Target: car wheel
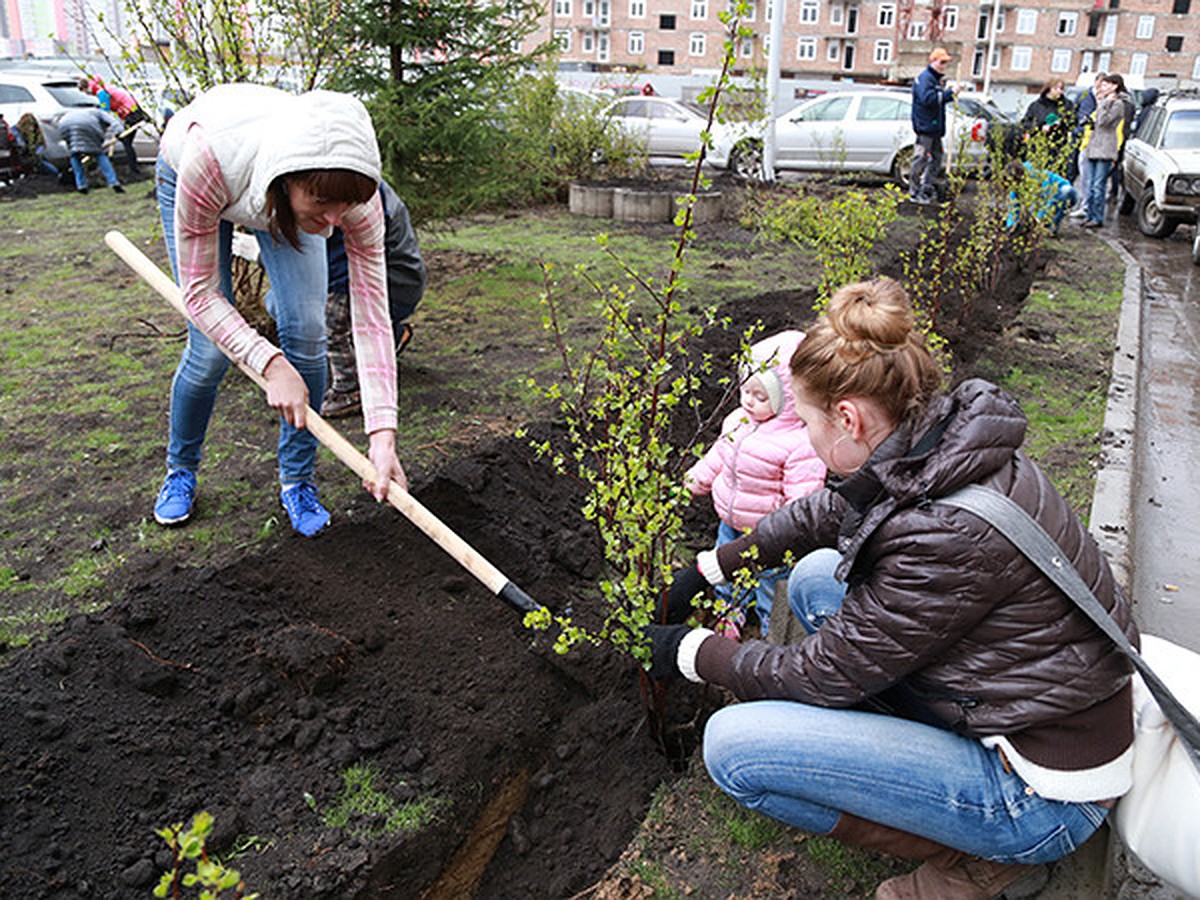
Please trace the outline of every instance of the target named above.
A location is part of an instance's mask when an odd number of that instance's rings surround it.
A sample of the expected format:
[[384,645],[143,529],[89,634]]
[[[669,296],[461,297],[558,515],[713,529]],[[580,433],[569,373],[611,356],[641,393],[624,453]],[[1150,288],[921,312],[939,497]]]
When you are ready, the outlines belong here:
[[1136,204],[1136,218],[1139,229],[1144,235],[1157,238],[1164,238],[1170,236],[1175,230],[1179,221],[1164,215],[1155,201],[1153,187],[1148,184]]
[[909,146],[900,149],[894,158],[892,169],[892,177],[901,188],[907,191],[910,185],[910,178],[913,156],[913,147]]
[[760,141],[746,140],[738,144],[733,150],[730,156],[729,168],[737,177],[749,181],[763,181],[765,173],[763,166],[763,149]]
[[1136,204],[1136,199],[1126,187],[1122,186],[1118,206],[1118,215],[1128,215],[1133,212]]

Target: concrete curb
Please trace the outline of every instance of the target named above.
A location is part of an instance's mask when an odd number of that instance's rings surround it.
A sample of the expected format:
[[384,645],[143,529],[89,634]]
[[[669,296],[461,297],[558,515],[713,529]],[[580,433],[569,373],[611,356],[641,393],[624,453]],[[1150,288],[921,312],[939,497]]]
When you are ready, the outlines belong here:
[[1142,267],[1116,240],[1101,237],[1126,264],[1123,294],[1113,355],[1111,377],[1101,437],[1101,455],[1089,517],[1090,531],[1106,554],[1119,583],[1128,590],[1131,586],[1132,509],[1134,470],[1135,429],[1137,416],[1138,382],[1141,341],[1141,313]]

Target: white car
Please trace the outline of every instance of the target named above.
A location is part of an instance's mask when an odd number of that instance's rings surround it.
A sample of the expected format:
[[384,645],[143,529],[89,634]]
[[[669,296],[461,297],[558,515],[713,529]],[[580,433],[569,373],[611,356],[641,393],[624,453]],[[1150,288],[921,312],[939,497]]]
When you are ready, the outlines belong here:
[[[604,111],[610,122],[627,134],[641,141],[648,156],[681,158],[698,150],[701,146],[702,134],[707,124],[707,116],[696,109],[680,101],[664,97],[635,95],[623,97],[611,103]],[[718,130],[714,122],[714,133]]]
[[[1145,112],[1136,134],[1125,143],[1122,171],[1122,192],[1119,211],[1125,214],[1135,211],[1137,224],[1143,235],[1160,238],[1167,237],[1182,223],[1195,223],[1200,215],[1200,95],[1193,91],[1167,94]],[[1198,237],[1193,256],[1200,257],[1200,237]]]
[[45,158],[61,168],[69,159],[70,153],[59,131],[58,120],[67,109],[81,107],[94,107],[99,105],[96,97],[79,89],[76,76],[70,73],[58,73],[0,69],[0,111],[10,125],[15,127],[19,119],[27,113],[32,113],[41,127],[45,144]]
[[[906,187],[916,138],[911,126],[911,91],[894,87],[832,92],[807,100],[775,120],[776,169],[849,172],[856,171],[888,175]],[[986,161],[988,133],[994,122],[1003,123],[1003,114],[977,97],[965,97],[947,109],[947,136],[944,141],[948,164],[963,150],[970,162]],[[724,129],[715,139],[709,159],[714,166],[727,168],[745,179],[761,179],[764,123],[758,122]]]

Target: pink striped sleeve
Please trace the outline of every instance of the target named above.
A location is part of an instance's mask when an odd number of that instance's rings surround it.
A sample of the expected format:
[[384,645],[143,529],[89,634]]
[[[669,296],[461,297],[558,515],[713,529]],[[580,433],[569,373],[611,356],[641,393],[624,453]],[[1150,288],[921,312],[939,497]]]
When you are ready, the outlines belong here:
[[198,127],[192,126],[177,172],[175,219],[175,236],[179,281],[188,313],[199,330],[234,357],[261,375],[270,360],[281,351],[260,335],[220,292],[218,264],[218,229],[222,213],[231,202],[219,165]]
[[348,266],[352,330],[362,402],[365,430],[368,434],[381,429],[395,429],[397,424],[397,387],[395,346],[388,307],[384,242],[385,222],[380,198],[377,191],[370,202],[353,207],[342,219],[341,226],[344,233]]

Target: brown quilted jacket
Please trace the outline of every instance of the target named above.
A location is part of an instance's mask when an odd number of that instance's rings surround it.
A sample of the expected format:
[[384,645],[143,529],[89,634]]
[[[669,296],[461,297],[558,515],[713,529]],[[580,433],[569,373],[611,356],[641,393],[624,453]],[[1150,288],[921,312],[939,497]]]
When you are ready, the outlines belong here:
[[[909,712],[970,736],[1007,735],[1021,754],[1047,767],[1071,770],[1094,767],[1119,756],[1132,741],[1128,663],[1105,636],[1000,533],[969,512],[927,502],[967,484],[980,484],[1007,495],[1035,517],[1057,542],[1103,604],[1137,645],[1130,607],[1099,548],[1070,507],[1035,464],[1019,452],[1027,422],[1016,401],[994,385],[975,379],[933,402],[919,422],[902,425],[878,447],[864,467],[837,486],[800,499],[765,517],[752,533],[719,549],[718,560],[727,576],[737,568],[740,553],[756,543],[758,569],[776,564],[788,550],[797,558],[818,547],[837,547],[848,589],[842,610],[801,644],[778,646],[756,641],[739,646],[710,637],[695,660],[700,677],[728,687],[741,699],[788,698],[826,707],[853,707],[871,698],[901,701]],[[930,433],[933,449],[915,448]]]

